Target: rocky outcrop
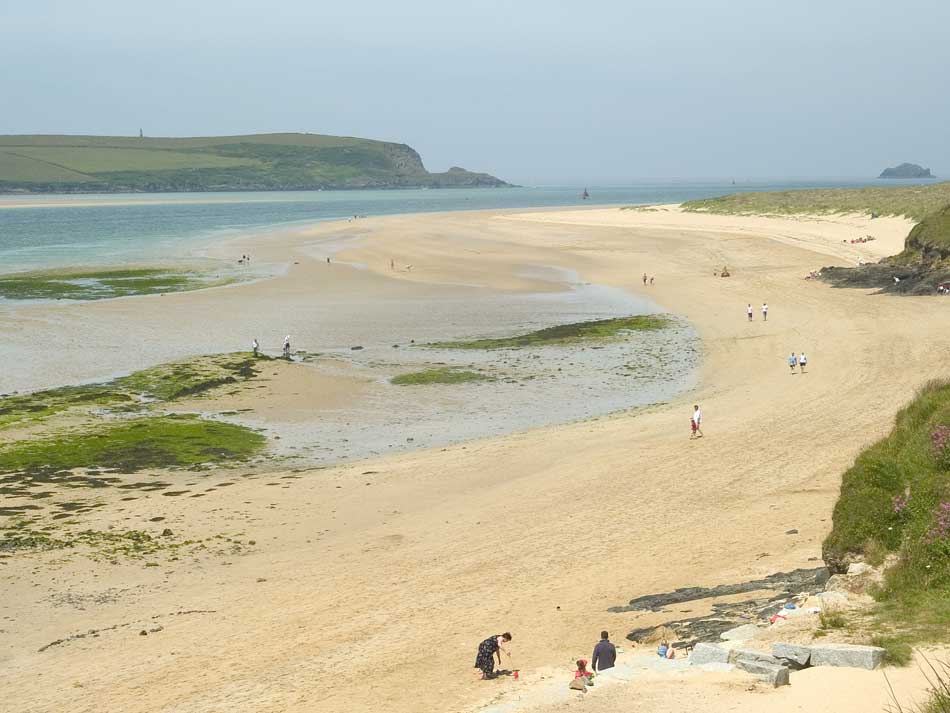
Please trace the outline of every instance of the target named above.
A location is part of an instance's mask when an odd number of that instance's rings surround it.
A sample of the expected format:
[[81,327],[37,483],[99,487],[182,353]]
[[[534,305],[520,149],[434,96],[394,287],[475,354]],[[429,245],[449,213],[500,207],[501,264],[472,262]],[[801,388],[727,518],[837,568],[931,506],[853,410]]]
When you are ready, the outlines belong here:
[[790,680],[789,669],[782,665],[761,661],[745,659],[740,659],[735,662],[736,668],[752,674],[758,679],[776,687],[790,684]]
[[884,661],[885,649],[878,647],[847,644],[828,644],[819,646],[811,647],[810,665],[815,666],[829,666],[858,668],[872,670],[880,666]]
[[925,169],[919,165],[905,162],[895,167],[886,168],[879,176],[879,178],[913,179],[928,178],[935,178],[929,168]]

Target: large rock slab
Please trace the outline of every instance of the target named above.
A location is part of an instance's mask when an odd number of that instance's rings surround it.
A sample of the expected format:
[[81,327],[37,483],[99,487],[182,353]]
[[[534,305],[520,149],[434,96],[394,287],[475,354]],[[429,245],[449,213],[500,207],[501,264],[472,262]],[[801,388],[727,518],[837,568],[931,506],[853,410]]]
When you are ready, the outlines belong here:
[[740,659],[745,661],[765,663],[772,665],[783,665],[783,662],[777,658],[769,654],[764,652],[746,649],[734,649],[729,652],[729,663],[733,663],[737,665]]
[[828,644],[811,647],[810,665],[815,666],[829,666],[858,668],[872,670],[883,664],[885,649],[878,647],[847,644]]
[[759,679],[776,687],[784,685],[789,685],[789,670],[787,667],[760,661],[752,661],[744,659],[740,659],[735,662],[736,667],[754,675]]
[[795,668],[803,668],[809,665],[812,651],[810,647],[795,644],[783,643],[774,643],[772,649],[772,655],[776,658]]
[[741,641],[754,638],[759,633],[759,627],[754,624],[747,624],[731,629],[720,634],[720,639],[727,641]]
[[726,664],[730,663],[730,651],[715,644],[709,643],[698,643],[693,649],[689,657],[690,663],[694,665],[701,665],[713,663]]

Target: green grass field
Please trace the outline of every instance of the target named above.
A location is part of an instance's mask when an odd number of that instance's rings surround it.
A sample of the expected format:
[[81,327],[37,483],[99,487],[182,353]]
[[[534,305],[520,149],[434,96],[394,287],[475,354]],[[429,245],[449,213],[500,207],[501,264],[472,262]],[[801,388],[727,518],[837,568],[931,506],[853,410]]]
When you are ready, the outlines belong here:
[[428,173],[417,153],[407,145],[350,137],[339,137],[311,134],[269,134],[222,137],[162,138],[71,136],[0,136],[0,191],[71,192],[115,191],[242,190],[318,189],[323,188],[500,186],[508,185],[489,175],[456,169],[441,173]]
[[753,193],[739,193],[717,198],[689,201],[682,205],[687,211],[742,215],[749,214],[769,215],[859,213],[906,216],[915,220],[920,220],[950,203],[950,181],[923,185],[870,187],[853,189],[819,189]]

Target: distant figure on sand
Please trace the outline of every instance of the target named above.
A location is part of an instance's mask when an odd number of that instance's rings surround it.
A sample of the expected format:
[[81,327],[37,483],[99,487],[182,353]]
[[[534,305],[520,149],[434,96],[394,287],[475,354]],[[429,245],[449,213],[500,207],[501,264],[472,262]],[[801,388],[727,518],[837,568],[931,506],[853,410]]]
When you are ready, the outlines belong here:
[[794,352],[789,355],[788,362],[790,368],[790,372],[794,375],[796,367],[798,364],[797,358]]
[[390,261],[390,266],[391,270],[394,270],[394,261],[392,258]]
[[607,630],[601,632],[601,640],[595,645],[592,656],[591,663],[591,667],[593,671],[601,671],[614,667],[616,659],[616,648],[613,643],[609,641],[609,636]]
[[752,321],[753,319],[753,310],[750,302],[747,306],[747,311],[748,321]]
[[763,302],[761,308],[764,322],[765,321],[767,321],[768,313],[768,307],[767,303]]
[[643,285],[645,286],[647,285],[648,277],[647,273],[644,273],[642,277]]
[[290,335],[286,335],[283,344],[283,355],[285,359],[290,359],[291,346],[290,341]]
[[694,411],[691,420],[691,434],[690,439],[694,438],[703,437],[703,434],[701,430],[701,422],[702,416],[700,408],[698,405],[694,405]]
[[585,683],[590,684],[590,680],[594,672],[587,670],[587,661],[583,659],[579,659],[575,662],[577,667],[574,676],[575,679],[585,679]]
[[327,264],[330,264],[331,261],[329,255],[326,259]]
[[652,276],[649,278],[649,282],[650,286],[653,286],[655,278],[656,277]]
[[481,669],[483,679],[490,679],[496,676],[494,669],[496,656],[500,667],[501,661],[501,653],[504,652],[510,659],[510,653],[504,648],[504,644],[512,640],[512,636],[510,632],[506,632],[502,634],[493,636],[486,639],[479,644],[474,668]]
[[252,340],[252,350],[254,357],[260,356],[259,355],[259,343],[257,339],[256,338]]
[[804,373],[807,362],[807,358],[804,352],[802,352],[798,359],[801,374]]

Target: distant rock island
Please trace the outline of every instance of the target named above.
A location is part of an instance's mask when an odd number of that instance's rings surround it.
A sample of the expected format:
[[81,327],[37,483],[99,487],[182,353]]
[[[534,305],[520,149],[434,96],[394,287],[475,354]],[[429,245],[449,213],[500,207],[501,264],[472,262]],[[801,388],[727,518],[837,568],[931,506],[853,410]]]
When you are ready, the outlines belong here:
[[46,135],[0,135],[0,192],[37,193],[75,193],[302,190],[392,188],[507,187],[511,185],[491,175],[453,167],[445,172],[430,173],[424,166],[419,154],[408,145],[360,138],[299,133],[207,137],[175,138]]
[[886,168],[878,178],[914,179],[925,178],[934,178],[930,169],[926,169],[916,164],[908,163],[902,163],[895,167]]

